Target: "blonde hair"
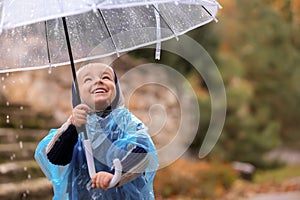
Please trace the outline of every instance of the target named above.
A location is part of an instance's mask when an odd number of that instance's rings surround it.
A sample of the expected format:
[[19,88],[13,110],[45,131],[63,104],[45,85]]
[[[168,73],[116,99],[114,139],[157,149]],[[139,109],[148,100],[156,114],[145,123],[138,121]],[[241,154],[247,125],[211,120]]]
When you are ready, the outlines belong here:
[[102,66],[106,68],[109,68],[114,74],[114,71],[112,67],[104,63],[90,63],[88,64],[87,64],[81,67],[76,71],[76,73],[77,77],[79,73],[83,70],[89,67],[96,66]]

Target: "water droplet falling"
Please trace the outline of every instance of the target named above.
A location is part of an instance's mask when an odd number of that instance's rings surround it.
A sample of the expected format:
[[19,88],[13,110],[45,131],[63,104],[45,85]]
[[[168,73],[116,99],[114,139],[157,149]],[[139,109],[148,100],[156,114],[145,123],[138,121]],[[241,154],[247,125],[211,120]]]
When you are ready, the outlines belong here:
[[12,160],[14,160],[16,157],[16,155],[14,154],[9,158]]
[[53,66],[52,67],[51,63],[49,63],[48,74],[52,74],[52,70]]
[[6,122],[7,124],[10,123],[10,116],[8,114],[6,117]]

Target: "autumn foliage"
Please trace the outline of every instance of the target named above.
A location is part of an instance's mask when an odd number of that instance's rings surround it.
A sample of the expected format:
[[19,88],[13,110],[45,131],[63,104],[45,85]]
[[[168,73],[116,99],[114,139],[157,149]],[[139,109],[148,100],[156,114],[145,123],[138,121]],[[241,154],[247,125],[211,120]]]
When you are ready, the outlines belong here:
[[225,164],[213,162],[210,163],[202,161],[195,161],[180,159],[171,165],[158,171],[156,177],[154,181],[154,187],[157,199],[157,200],[164,199],[214,199],[223,195],[231,186],[236,179],[236,175],[233,171],[230,164]]

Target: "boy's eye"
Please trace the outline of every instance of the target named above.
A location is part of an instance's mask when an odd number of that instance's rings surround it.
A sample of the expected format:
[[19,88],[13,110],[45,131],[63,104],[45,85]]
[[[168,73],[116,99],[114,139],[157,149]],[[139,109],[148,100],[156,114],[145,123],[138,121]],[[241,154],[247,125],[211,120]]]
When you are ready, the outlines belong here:
[[91,78],[85,78],[84,81],[84,83],[88,82],[92,80]]
[[103,76],[102,79],[106,80],[110,80],[112,79],[108,76]]

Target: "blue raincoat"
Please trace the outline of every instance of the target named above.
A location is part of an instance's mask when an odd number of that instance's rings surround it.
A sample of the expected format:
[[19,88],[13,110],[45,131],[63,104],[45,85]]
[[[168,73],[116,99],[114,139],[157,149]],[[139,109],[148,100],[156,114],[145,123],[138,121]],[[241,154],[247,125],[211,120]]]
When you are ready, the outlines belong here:
[[98,199],[143,200],[154,199],[153,186],[153,181],[158,165],[158,159],[154,144],[148,134],[147,127],[121,104],[119,103],[117,107],[110,112],[107,116],[102,118],[95,113],[88,114],[86,127],[89,139],[91,140],[94,157],[96,172],[103,171],[111,172],[113,164],[112,162],[116,157],[122,161],[136,147],[140,147],[146,150],[147,163],[145,167],[140,167],[140,169],[134,169],[133,173],[139,174],[128,182],[120,186],[111,188],[107,190],[101,190],[97,188],[92,188],[87,166],[83,143],[83,133],[79,134],[78,140],[74,148],[71,163],[64,166],[54,165],[47,159],[46,148],[49,143],[59,129],[52,129],[49,133],[37,146],[35,154],[35,158],[44,173],[53,184],[54,194],[53,200]]

